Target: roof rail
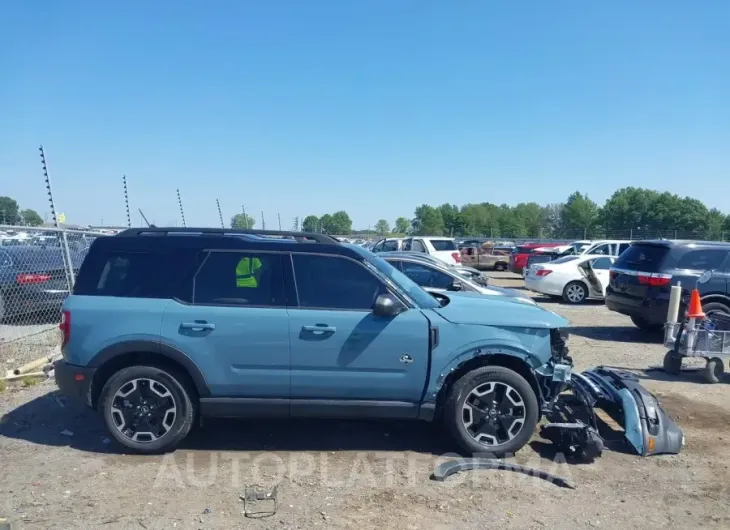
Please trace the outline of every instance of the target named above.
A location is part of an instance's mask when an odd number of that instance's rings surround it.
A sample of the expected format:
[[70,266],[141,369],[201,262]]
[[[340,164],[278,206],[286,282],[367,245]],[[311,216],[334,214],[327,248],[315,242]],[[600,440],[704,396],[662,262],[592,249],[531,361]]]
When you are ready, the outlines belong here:
[[301,242],[314,242],[326,244],[336,244],[340,242],[337,239],[325,234],[303,232],[272,230],[250,230],[230,228],[201,228],[161,227],[155,227],[151,226],[146,228],[130,228],[118,233],[116,237],[125,237],[145,235],[157,235],[180,234],[221,236],[228,235],[276,236],[281,237],[291,238]]

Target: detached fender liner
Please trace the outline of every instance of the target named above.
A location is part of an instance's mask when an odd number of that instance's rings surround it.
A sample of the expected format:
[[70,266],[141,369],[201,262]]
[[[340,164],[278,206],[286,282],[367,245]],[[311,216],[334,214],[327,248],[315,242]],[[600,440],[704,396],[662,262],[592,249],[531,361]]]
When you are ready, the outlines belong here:
[[450,476],[458,472],[470,470],[479,470],[484,469],[510,471],[535,477],[545,480],[563,488],[575,489],[567,480],[547,472],[540,470],[506,462],[501,460],[494,459],[474,458],[457,459],[449,460],[437,465],[431,477],[432,480],[441,482]]

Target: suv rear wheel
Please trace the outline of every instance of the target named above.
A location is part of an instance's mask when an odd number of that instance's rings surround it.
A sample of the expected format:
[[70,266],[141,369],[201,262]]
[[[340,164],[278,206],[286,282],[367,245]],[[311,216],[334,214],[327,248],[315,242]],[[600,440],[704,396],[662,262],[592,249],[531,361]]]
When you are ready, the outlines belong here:
[[195,413],[195,407],[185,386],[182,378],[167,370],[152,366],[134,366],[120,369],[107,382],[102,390],[100,402],[104,420],[111,437],[135,453],[157,453],[172,450],[187,436],[193,424]]
[[456,381],[450,390],[445,404],[444,417],[447,427],[456,441],[468,454],[481,453],[490,453],[498,457],[514,453],[523,447],[531,437],[538,422],[539,408],[537,398],[531,386],[522,376],[510,369],[499,366],[485,366],[469,372]]
[[723,314],[730,317],[730,307],[722,303],[718,302],[711,302],[709,303],[703,304],[703,310],[708,317],[710,317],[714,314]]

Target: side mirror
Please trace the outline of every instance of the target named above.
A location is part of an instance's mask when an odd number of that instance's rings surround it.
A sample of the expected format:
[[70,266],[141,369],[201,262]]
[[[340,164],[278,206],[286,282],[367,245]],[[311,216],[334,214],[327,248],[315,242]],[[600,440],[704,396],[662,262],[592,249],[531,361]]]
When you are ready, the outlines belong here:
[[451,291],[460,291],[462,290],[464,286],[462,282],[456,279],[455,279],[449,289]]
[[402,312],[404,308],[401,302],[391,295],[389,294],[382,294],[377,297],[373,307],[373,312],[376,316],[387,317],[393,317]]

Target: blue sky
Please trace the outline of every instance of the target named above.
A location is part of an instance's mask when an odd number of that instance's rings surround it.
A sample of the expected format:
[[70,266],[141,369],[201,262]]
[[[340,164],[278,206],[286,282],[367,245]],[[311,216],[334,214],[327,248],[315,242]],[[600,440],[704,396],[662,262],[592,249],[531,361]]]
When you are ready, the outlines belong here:
[[730,210],[730,1],[665,1],[327,0],[135,1],[119,2],[12,0],[3,3],[0,19],[0,192],[45,215],[48,211],[37,148],[45,145],[58,208],[72,224],[125,222],[121,175],[128,176],[131,207],[161,225],[180,221],[175,189],[181,190],[188,225],[217,225],[216,197],[227,219],[244,205],[249,213],[265,211],[267,227],[275,227],[278,213],[287,229],[295,217],[347,209],[357,228],[411,214],[420,203],[562,201],[576,188],[601,203],[618,187],[636,185],[696,196],[712,207]]

